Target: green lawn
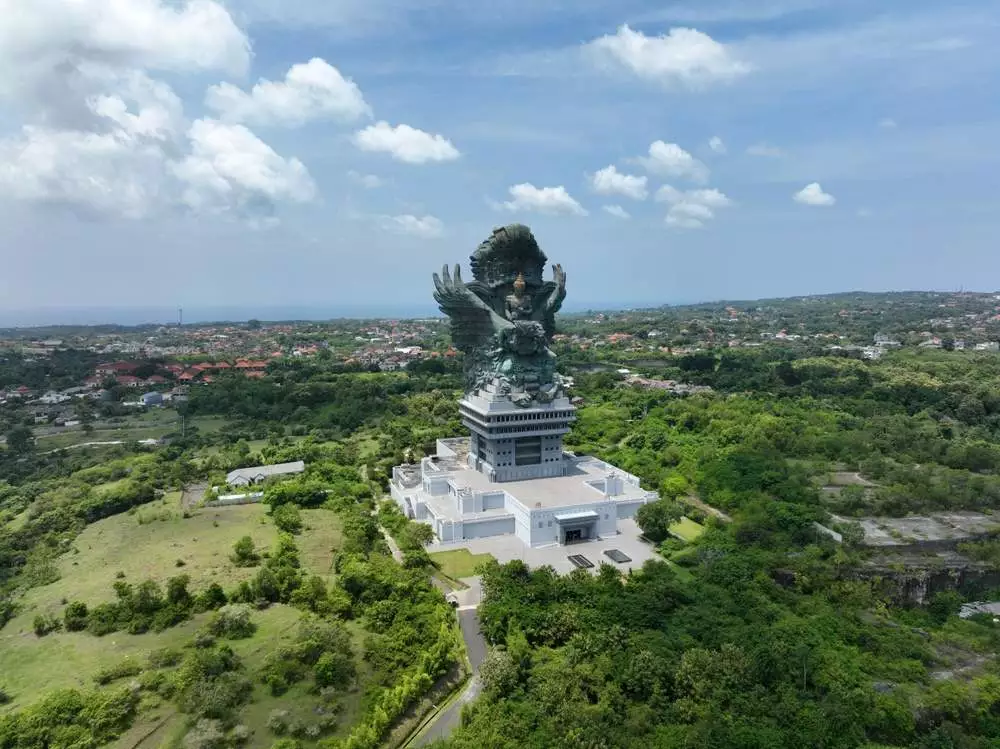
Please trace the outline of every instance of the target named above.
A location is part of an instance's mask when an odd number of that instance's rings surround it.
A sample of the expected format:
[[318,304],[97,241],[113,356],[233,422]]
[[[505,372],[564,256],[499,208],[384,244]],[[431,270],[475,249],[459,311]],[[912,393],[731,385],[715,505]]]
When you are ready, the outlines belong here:
[[678,522],[670,526],[670,532],[675,536],[686,542],[691,542],[697,539],[705,530],[704,526],[686,517],[682,517]]
[[442,573],[454,579],[458,579],[475,575],[477,566],[494,559],[490,553],[480,554],[472,554],[467,548],[437,552],[428,555],[438,565]]
[[208,618],[210,614],[200,614],[183,624],[160,633],[133,635],[120,632],[98,637],[82,632],[73,633],[57,632],[38,639],[32,632],[29,619],[27,629],[16,618],[0,632],[0,674],[5,688],[13,698],[12,702],[0,708],[0,713],[26,706],[52,690],[67,688],[89,690],[94,687],[93,676],[101,669],[118,663],[127,658],[143,662],[150,651],[165,647],[179,647],[187,643]]
[[194,510],[189,518],[182,517],[177,494],[172,492],[161,500],[139,507],[136,512],[117,515],[90,525],[76,538],[70,550],[56,561],[60,579],[46,586],[30,589],[19,602],[21,613],[3,630],[31,632],[31,621],[37,613],[61,614],[64,600],[81,600],[90,605],[113,599],[112,586],[120,570],[129,582],[137,583],[149,578],[164,584],[169,577],[184,573],[191,578],[190,589],[197,592],[215,580],[227,589],[256,573],[256,568],[239,568],[232,565],[228,557],[235,541],[249,534],[258,546],[267,549],[277,540],[277,531],[267,517],[263,505],[246,505]]

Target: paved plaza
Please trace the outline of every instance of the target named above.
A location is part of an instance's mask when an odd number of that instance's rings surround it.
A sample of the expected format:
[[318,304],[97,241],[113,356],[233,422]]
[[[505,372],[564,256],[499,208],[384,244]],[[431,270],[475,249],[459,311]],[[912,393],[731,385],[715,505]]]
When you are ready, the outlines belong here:
[[[518,558],[531,567],[550,565],[559,573],[567,573],[577,568],[568,559],[568,555],[583,555],[595,565],[590,571],[596,572],[601,562],[606,562],[624,571],[640,568],[646,560],[657,557],[654,547],[640,539],[640,530],[633,519],[619,519],[618,524],[619,533],[600,539],[569,544],[540,547],[529,547],[514,535],[497,536],[453,542],[431,544],[426,548],[429,553],[466,547],[473,554],[490,553],[502,564]],[[619,564],[612,562],[603,552],[612,549],[618,549],[631,558],[630,562]]]

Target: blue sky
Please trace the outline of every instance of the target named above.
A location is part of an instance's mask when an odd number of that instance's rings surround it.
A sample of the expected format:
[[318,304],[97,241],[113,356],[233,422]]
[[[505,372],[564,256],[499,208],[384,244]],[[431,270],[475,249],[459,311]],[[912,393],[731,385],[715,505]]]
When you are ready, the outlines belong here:
[[[446,262],[463,262],[494,225],[518,220],[530,225],[550,258],[568,269],[569,305],[663,303],[830,292],[848,289],[1000,289],[999,223],[1000,3],[794,0],[677,2],[498,0],[487,5],[449,0],[233,0],[222,6],[212,1],[120,0],[102,16],[98,0],[76,3],[74,22],[54,29],[38,19],[58,17],[70,0],[40,0],[29,9],[14,0],[0,0],[0,10],[16,21],[0,38],[0,92],[0,251],[5,262],[0,308],[158,306],[274,307],[430,306],[430,273]],[[403,124],[412,129],[408,157],[401,150]],[[279,85],[257,96],[253,89],[263,78]],[[205,93],[230,83],[213,103]]]

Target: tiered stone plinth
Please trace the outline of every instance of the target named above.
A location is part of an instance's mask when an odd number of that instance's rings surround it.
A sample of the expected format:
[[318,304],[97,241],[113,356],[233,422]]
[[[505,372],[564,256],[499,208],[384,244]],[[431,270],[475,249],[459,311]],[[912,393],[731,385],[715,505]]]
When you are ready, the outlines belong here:
[[463,424],[471,430],[468,465],[492,481],[500,482],[563,476],[565,471],[562,440],[576,417],[575,408],[566,397],[559,397],[548,403],[533,402],[529,407],[520,407],[511,402],[509,396],[498,393],[496,383],[466,394],[459,404]]

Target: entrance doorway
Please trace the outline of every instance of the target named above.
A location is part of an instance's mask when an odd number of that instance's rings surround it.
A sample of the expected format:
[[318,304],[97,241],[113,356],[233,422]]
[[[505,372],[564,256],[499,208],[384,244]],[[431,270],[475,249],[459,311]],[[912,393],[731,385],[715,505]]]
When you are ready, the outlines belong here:
[[565,543],[568,544],[576,542],[583,540],[582,530],[578,529],[573,530],[567,530],[565,536]]

